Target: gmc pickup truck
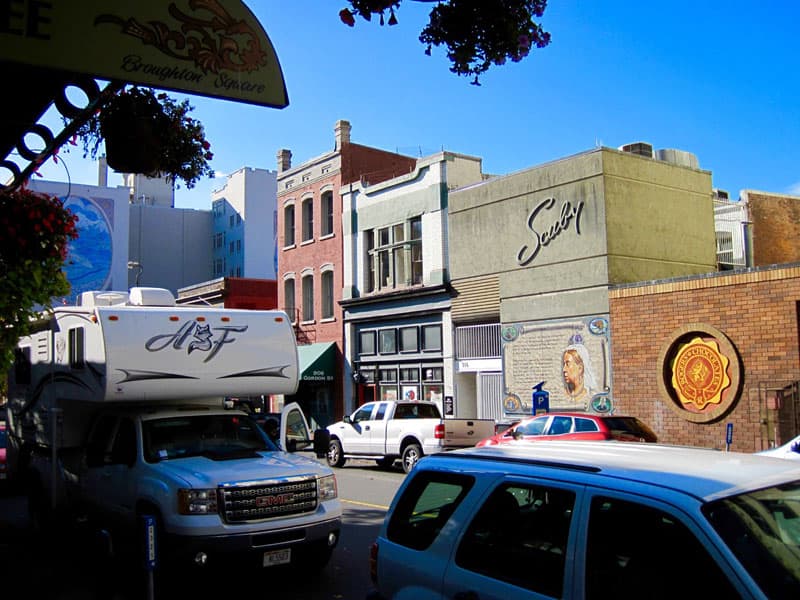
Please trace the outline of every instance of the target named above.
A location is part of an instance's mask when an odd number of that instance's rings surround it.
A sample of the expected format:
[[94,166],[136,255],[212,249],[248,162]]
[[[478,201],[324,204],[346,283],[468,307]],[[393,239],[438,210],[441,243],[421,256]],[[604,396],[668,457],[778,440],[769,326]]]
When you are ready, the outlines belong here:
[[442,418],[438,405],[432,402],[398,401],[377,401],[364,404],[341,421],[328,426],[330,441],[327,454],[327,463],[333,467],[342,467],[348,458],[375,459],[381,467],[391,467],[397,459],[401,460],[404,472],[408,473],[422,456],[450,449],[473,446],[480,440],[494,434],[495,421],[491,419],[464,419]]

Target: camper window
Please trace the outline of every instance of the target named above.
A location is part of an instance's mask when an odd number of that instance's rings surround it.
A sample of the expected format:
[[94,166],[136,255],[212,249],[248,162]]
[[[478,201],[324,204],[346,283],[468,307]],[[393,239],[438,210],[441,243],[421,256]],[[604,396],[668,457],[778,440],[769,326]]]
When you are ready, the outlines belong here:
[[68,331],[69,340],[68,344],[69,358],[69,364],[72,369],[83,369],[85,365],[84,332],[84,328],[73,328]]

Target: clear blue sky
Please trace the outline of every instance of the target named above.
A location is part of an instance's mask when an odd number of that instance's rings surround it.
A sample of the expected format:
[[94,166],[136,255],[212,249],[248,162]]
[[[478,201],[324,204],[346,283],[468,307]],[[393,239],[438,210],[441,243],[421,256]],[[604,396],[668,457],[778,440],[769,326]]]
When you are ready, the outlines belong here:
[[[397,14],[399,24],[390,28],[358,19],[354,28],[347,27],[337,18],[345,0],[245,0],[265,29],[276,50],[285,77],[290,105],[281,110],[192,96],[193,116],[203,122],[215,156],[210,165],[221,174],[246,166],[276,170],[276,152],[281,148],[291,149],[295,166],[333,149],[333,125],[339,118],[351,121],[353,142],[416,156],[445,150],[482,157],[484,173],[506,174],[603,145],[613,147],[635,141],[647,141],[657,148],[675,148],[695,153],[702,169],[711,170],[714,187],[725,189],[736,199],[741,188],[800,194],[800,55],[797,30],[800,5],[791,0],[738,1],[704,0],[660,2],[633,0],[551,0],[541,23],[553,36],[549,47],[535,50],[523,61],[489,69],[477,87],[451,73],[444,49],[435,47],[429,58],[418,38],[432,4],[404,0]],[[97,184],[97,167],[75,150],[60,157],[66,165],[47,163],[41,171],[44,179],[74,182]],[[192,190],[178,189],[176,207],[210,209],[210,191],[220,186],[223,180],[203,180]],[[122,183],[118,175],[109,174],[109,185]]]

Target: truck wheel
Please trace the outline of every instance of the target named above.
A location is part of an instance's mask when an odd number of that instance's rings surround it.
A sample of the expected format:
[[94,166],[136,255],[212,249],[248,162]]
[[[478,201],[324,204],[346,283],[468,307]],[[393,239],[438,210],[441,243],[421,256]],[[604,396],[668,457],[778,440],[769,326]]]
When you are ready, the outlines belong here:
[[344,458],[343,451],[340,441],[337,439],[330,440],[327,453],[327,462],[330,467],[342,467],[344,464],[346,459]]
[[405,473],[409,473],[417,462],[423,455],[421,448],[418,444],[410,444],[403,450],[401,458],[403,469]]

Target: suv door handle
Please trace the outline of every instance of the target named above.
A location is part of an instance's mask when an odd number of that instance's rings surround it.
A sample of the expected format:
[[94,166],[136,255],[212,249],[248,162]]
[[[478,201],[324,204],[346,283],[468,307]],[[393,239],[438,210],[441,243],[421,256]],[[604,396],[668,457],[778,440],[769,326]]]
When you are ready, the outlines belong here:
[[369,425],[365,425],[364,429],[366,430],[370,430],[370,426]]

